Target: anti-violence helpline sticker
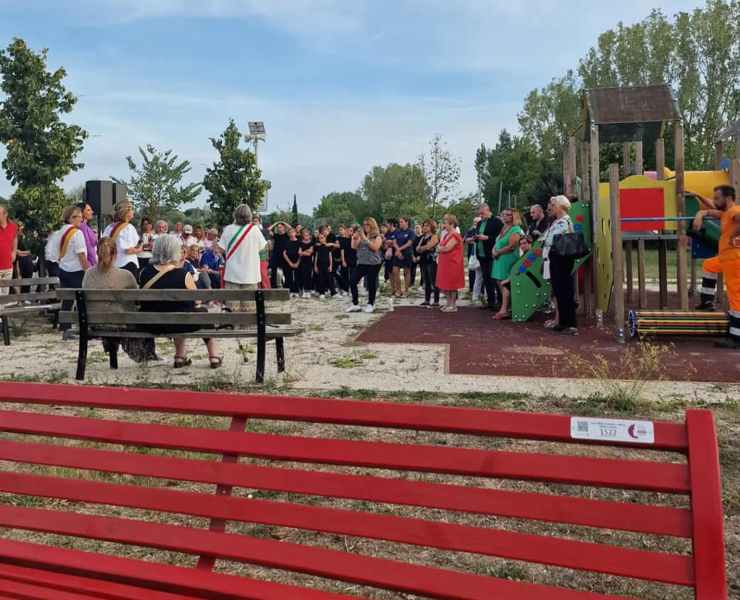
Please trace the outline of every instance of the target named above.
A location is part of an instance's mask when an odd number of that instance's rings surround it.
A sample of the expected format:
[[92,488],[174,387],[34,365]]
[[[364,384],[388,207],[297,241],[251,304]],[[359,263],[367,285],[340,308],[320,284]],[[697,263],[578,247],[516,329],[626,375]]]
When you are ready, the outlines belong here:
[[653,421],[643,421],[597,418],[571,417],[570,425],[572,438],[589,440],[649,444],[654,444],[654,432]]

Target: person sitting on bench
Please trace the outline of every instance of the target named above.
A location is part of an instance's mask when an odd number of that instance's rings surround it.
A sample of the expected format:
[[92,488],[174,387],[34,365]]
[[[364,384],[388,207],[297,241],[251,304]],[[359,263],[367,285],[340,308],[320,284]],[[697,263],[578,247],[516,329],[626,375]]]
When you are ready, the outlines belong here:
[[[180,240],[173,236],[161,236],[154,243],[150,264],[142,270],[139,279],[142,289],[182,289],[197,290],[193,276],[182,265],[182,250]],[[196,308],[195,302],[146,301],[141,303],[141,310],[145,312],[208,312],[205,307]],[[152,325],[145,328],[148,332],[162,334],[172,334],[193,332],[205,328],[201,325]],[[174,337],[175,348],[174,369],[190,366],[193,362],[186,356],[185,337]],[[222,358],[216,355],[216,347],[212,338],[204,338],[208,353],[211,368],[216,369],[222,365]]]

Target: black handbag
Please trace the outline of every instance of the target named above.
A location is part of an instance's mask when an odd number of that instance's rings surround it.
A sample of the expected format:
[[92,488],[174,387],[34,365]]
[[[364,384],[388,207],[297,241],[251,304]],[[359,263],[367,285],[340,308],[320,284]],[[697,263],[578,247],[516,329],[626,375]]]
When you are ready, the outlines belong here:
[[581,233],[569,232],[570,233],[559,234],[554,236],[550,253],[563,258],[579,259],[588,255],[590,251]]

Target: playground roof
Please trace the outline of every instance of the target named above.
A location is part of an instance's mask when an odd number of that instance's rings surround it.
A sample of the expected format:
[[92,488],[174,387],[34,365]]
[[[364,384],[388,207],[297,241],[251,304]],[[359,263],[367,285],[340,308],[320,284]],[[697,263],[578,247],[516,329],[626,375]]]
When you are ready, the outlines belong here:
[[680,120],[680,115],[675,105],[670,88],[666,84],[640,87],[624,87],[602,88],[587,90],[583,97],[583,113],[586,125],[584,129],[585,140],[590,140],[590,124],[598,125],[600,143],[642,141],[653,140],[660,136],[664,122]]

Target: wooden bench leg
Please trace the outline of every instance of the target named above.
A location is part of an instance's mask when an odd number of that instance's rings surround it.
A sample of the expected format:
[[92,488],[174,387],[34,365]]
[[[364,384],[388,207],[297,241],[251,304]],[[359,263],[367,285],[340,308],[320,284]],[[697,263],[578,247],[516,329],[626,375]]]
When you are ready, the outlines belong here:
[[3,341],[5,346],[10,346],[10,333],[9,322],[7,317],[2,317],[2,329]]
[[257,354],[256,377],[256,383],[261,384],[264,380],[266,345],[266,320],[264,294],[261,290],[256,290],[255,295],[257,326]]
[[77,366],[76,379],[82,381],[85,377],[86,364],[88,345],[88,338],[81,330],[79,338],[79,345]]
[[277,367],[277,371],[281,373],[285,371],[285,363],[284,340],[282,337],[275,338],[276,351]]
[[264,337],[258,337],[257,342],[257,353],[256,376],[256,383],[260,384],[264,382],[265,363],[266,345],[266,341]]
[[118,369],[118,358],[117,360],[119,344],[117,340],[113,340],[110,346],[109,355],[109,363],[111,369]]

